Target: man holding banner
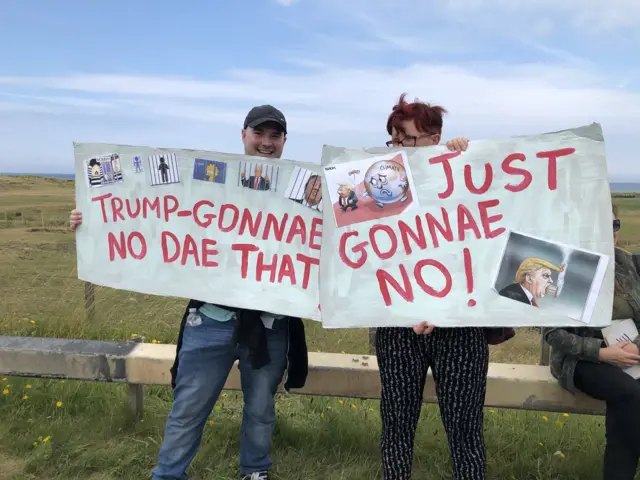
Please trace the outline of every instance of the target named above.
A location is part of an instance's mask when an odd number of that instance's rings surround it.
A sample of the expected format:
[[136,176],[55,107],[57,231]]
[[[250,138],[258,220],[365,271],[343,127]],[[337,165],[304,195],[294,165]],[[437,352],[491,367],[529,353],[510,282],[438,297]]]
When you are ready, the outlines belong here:
[[[285,389],[302,387],[307,379],[307,350],[303,323],[301,319],[252,310],[216,305],[191,299],[181,323],[175,362],[171,370],[174,393],[174,404],[167,421],[164,440],[159,453],[158,464],[152,472],[153,480],[187,480],[186,472],[198,450],[204,426],[223,388],[234,362],[238,359],[245,405],[241,433],[240,478],[246,480],[269,480],[268,470],[273,466],[270,454],[273,429],[276,421],[275,410],[275,394],[286,370]],[[242,134],[245,155],[280,159],[286,141],[287,127],[284,115],[271,105],[253,107],[246,117]],[[76,229],[82,222],[82,213],[74,209],[70,218],[71,228]]]

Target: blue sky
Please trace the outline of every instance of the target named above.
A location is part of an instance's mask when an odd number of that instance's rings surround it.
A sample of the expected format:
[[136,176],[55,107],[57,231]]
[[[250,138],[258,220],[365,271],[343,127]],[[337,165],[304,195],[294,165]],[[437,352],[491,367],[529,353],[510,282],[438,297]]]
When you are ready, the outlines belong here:
[[443,137],[495,138],[545,132],[599,122],[604,128],[610,176],[614,179],[640,180],[640,158],[636,144],[640,138],[640,4],[639,0],[407,0],[401,4],[387,0],[247,0],[243,2],[203,1],[113,1],[107,2],[8,0],[2,4],[0,27],[0,172],[72,172],[72,142],[102,142],[202,149],[241,153],[240,130],[245,113],[255,104],[272,103],[283,110],[291,127],[284,157],[318,162],[323,144],[354,147],[381,145],[388,139],[384,127],[391,107],[401,92],[448,108]]

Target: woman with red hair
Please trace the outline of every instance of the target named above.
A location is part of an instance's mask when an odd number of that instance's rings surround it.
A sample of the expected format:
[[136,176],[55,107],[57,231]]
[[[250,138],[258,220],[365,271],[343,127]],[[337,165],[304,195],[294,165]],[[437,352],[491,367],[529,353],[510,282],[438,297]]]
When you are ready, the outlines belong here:
[[[488,365],[488,342],[483,329],[473,327],[439,328],[423,322],[414,328],[394,327],[378,328],[376,332],[376,351],[382,384],[381,401],[382,434],[381,445],[384,480],[402,480],[411,479],[414,439],[423,399],[423,393],[428,367],[432,369],[441,416],[448,439],[454,480],[485,480],[486,458],[483,434],[483,413]],[[418,101],[407,103],[403,94],[387,120],[387,131],[392,138],[386,145],[397,147],[432,146],[440,143],[445,109]],[[446,143],[450,150],[466,150],[466,138],[459,138]]]

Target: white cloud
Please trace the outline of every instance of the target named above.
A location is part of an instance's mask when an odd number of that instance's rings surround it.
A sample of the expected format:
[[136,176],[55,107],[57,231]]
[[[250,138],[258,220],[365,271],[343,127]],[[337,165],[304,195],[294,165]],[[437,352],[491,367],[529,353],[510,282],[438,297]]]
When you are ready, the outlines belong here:
[[[340,68],[323,64],[313,64],[310,71],[286,74],[269,71],[235,70],[225,80],[210,82],[184,78],[120,75],[74,75],[66,77],[0,77],[0,84],[34,88],[40,93],[24,96],[29,105],[44,105],[53,110],[58,105],[81,112],[88,108],[93,112],[126,117],[162,116],[187,119],[198,122],[239,125],[250,106],[268,102],[282,108],[289,120],[292,133],[316,134],[331,131],[378,133],[381,139],[386,136],[383,125],[393,103],[404,90],[414,97],[443,105],[451,112],[444,126],[455,126],[456,133],[463,128],[468,136],[489,135],[493,137],[519,133],[570,127],[595,121],[618,133],[635,132],[640,119],[640,93],[619,89],[619,81],[587,69],[533,64],[510,65],[495,63],[460,66],[441,64],[416,64],[401,68],[378,67],[362,68]],[[93,95],[92,99],[58,96],[59,91]],[[55,93],[44,94],[43,89]]]
[[636,0],[488,0],[446,0],[439,3],[443,9],[453,15],[462,15],[473,18],[477,14],[509,17],[513,19],[520,19],[520,23],[527,23],[536,28],[541,28],[538,24],[531,22],[532,18],[541,19],[554,15],[561,18],[556,24],[556,28],[562,28],[568,26],[592,33],[604,33],[610,31],[631,28],[640,26],[640,3]]
[[0,112],[5,112],[9,113],[22,112],[43,113],[47,113],[52,114],[56,112],[51,109],[41,105],[31,105],[23,103],[15,102],[6,102],[0,101]]

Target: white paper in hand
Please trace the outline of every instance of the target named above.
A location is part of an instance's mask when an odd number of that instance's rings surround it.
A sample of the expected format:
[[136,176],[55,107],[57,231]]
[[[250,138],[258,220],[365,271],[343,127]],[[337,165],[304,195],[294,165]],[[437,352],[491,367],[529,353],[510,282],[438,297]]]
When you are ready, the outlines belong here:
[[[638,335],[638,331],[633,320],[631,319],[626,319],[624,320],[616,320],[612,321],[611,325],[602,329],[603,338],[608,346],[623,342],[632,342]],[[623,370],[635,379],[640,378],[640,364],[636,365]]]

